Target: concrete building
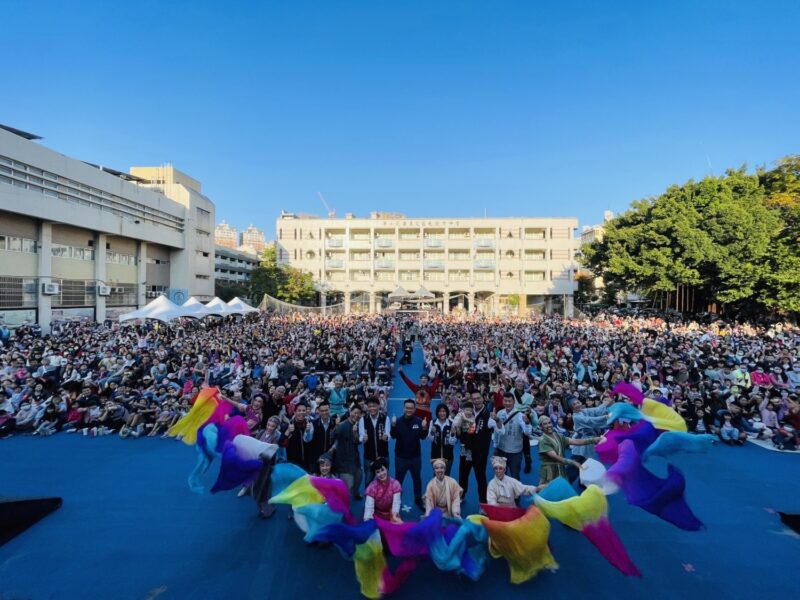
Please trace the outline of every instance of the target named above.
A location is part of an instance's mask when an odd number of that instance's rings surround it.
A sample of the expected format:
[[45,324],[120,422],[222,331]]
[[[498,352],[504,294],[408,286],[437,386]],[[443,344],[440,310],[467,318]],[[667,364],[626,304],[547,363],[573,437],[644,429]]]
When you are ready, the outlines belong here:
[[578,243],[574,233],[578,225],[576,218],[430,218],[407,218],[395,214],[375,213],[367,220],[348,215],[344,218],[321,218],[282,213],[276,224],[278,261],[313,273],[326,303],[344,301],[345,311],[377,312],[391,305],[387,296],[399,286],[411,293],[423,288],[436,295],[433,303],[445,313],[457,308],[489,314],[538,312],[571,314]]
[[253,253],[234,250],[220,246],[215,247],[215,278],[217,282],[227,281],[232,283],[245,284],[249,281],[251,271],[259,265],[259,258]]
[[240,240],[239,249],[244,252],[250,252],[260,256],[263,251],[267,246],[266,238],[264,232],[258,229],[251,224],[251,225],[240,234]]
[[213,242],[214,204],[200,192],[200,183],[170,166],[132,168],[130,174],[102,167],[64,156],[35,142],[40,137],[0,125],[0,318],[11,325],[37,320],[47,332],[53,319],[88,318],[102,321],[142,306],[162,292],[178,303],[193,295],[202,300],[214,298]]
[[238,231],[223,220],[223,221],[214,228],[214,241],[216,246],[220,246],[232,249],[236,249],[238,244]]

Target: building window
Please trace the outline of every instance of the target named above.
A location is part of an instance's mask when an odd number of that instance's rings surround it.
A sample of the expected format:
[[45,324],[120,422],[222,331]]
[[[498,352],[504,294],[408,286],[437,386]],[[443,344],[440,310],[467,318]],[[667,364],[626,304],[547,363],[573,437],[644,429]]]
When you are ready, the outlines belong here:
[[570,253],[569,249],[552,249],[551,252],[551,258],[554,260],[566,260],[570,258]]
[[207,280],[211,279],[209,275],[197,274],[195,275],[196,279]]

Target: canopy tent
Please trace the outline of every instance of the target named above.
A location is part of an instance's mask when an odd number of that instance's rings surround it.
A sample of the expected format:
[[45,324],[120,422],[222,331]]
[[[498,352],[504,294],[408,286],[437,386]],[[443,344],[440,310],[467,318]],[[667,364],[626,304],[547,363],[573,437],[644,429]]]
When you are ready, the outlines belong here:
[[204,305],[208,315],[209,314],[224,316],[236,314],[242,314],[241,312],[229,306],[223,301],[217,297],[216,297]]
[[401,300],[411,295],[402,287],[398,287],[388,295],[388,300]]
[[418,300],[429,300],[435,298],[434,294],[428,290],[422,285],[417,291],[411,294],[411,298]]
[[161,295],[140,309],[119,316],[119,321],[122,322],[132,320],[152,319],[167,322],[185,315],[184,309],[171,301],[166,296]]
[[227,303],[229,307],[243,314],[246,314],[260,311],[256,308],[249,305],[237,297],[236,297]]
[[197,318],[202,318],[210,315],[214,313],[207,310],[205,306],[198,300],[194,296],[185,301],[181,306],[185,316]]

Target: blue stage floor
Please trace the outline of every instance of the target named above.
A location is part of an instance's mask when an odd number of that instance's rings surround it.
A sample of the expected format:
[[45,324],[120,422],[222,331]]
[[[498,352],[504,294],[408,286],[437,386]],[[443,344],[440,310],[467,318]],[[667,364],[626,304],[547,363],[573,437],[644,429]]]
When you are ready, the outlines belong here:
[[[359,598],[353,566],[333,549],[323,550],[307,546],[283,506],[272,520],[258,520],[251,498],[237,498],[234,493],[199,496],[189,491],[185,480],[195,461],[195,450],[178,442],[158,439],[122,440],[115,436],[93,439],[63,433],[49,438],[16,437],[0,441],[0,497],[62,496],[63,507],[0,549],[0,600],[31,598],[196,599]],[[508,569],[503,560],[493,560],[477,584],[423,563],[394,598],[542,597],[555,598],[704,598],[791,597],[796,596],[800,538],[782,525],[774,511],[800,512],[800,456],[776,453],[748,445],[741,447],[716,446],[708,455],[677,456],[674,463],[686,473],[688,502],[707,528],[699,533],[684,532],[626,503],[619,495],[611,498],[611,520],[644,578],[627,579],[613,569],[581,535],[554,523],[550,540],[560,571],[542,574],[520,587],[508,584]],[[474,484],[466,507],[469,513],[477,509]],[[412,504],[411,481],[406,480],[403,503]],[[391,396],[399,398],[407,394],[401,381]],[[407,368],[414,379],[418,368]]]

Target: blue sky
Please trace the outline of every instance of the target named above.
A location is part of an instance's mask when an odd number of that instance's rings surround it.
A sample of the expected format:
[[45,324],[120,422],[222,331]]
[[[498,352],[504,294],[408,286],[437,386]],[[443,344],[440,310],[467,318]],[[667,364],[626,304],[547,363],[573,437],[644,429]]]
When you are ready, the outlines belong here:
[[800,78],[798,72],[800,5],[797,1],[543,2],[394,1],[174,2],[48,2],[19,0],[3,3],[1,46],[4,58],[0,121],[44,136],[43,144],[70,156],[124,170],[131,165],[171,163],[203,182],[203,190],[217,205],[217,217],[242,228],[252,222],[272,235],[280,209],[324,214],[318,190],[338,212],[399,211],[414,216],[578,216],[582,225],[600,222],[603,209],[622,210],[633,200],[660,193],[669,185],[741,165],[767,165],[787,154],[800,152]]

